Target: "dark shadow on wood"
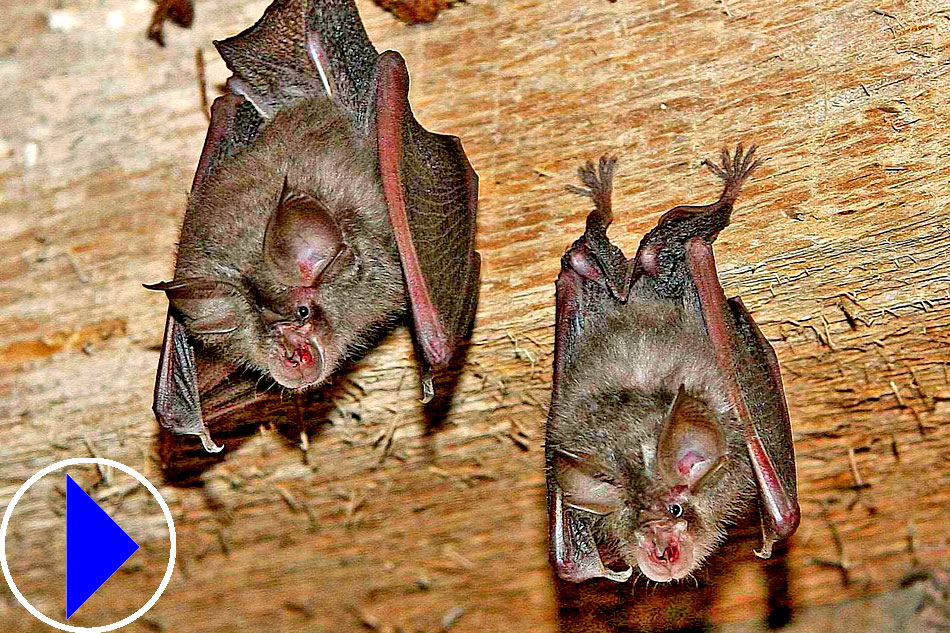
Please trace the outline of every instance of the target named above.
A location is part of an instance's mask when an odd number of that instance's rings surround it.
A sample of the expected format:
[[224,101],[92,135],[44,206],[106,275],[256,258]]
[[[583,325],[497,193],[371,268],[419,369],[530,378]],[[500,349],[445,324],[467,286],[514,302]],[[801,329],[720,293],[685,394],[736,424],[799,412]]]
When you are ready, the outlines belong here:
[[[176,435],[161,427],[157,440],[159,454],[166,483],[182,486],[201,485],[200,477],[207,470],[225,459],[228,453],[238,448],[256,433],[262,424],[276,429],[289,443],[300,443],[300,434],[303,430],[312,438],[317,436],[326,422],[340,383],[336,381],[311,390],[293,393],[279,390],[273,386],[266,390],[260,378],[250,375],[231,375],[202,398],[202,411],[214,441],[225,446],[223,451],[213,454],[205,452],[198,437]],[[224,414],[214,414],[223,407],[229,407]]]
[[[433,377],[434,395],[433,399],[425,405],[424,412],[427,435],[432,434],[444,427],[451,407],[456,389],[462,373],[466,365],[466,360],[470,346],[470,341],[466,340],[459,347],[450,365],[443,370],[435,373]],[[416,358],[419,359],[419,353],[416,349]]]
[[[466,360],[470,345],[470,339],[461,343],[451,364],[441,371],[434,373],[433,378],[434,395],[432,400],[424,405],[423,412],[425,423],[423,442],[424,458],[429,463],[435,463],[439,457],[435,441],[436,434],[445,427],[454,399],[456,389],[462,373],[466,366]],[[416,360],[421,363],[421,353],[416,344],[414,336],[414,352]],[[416,397],[422,397],[421,391]]]
[[[207,453],[196,436],[176,435],[161,427],[157,439],[157,452],[160,458],[166,483],[179,486],[197,486],[204,472],[226,458],[227,453],[238,448],[258,431],[262,423],[275,429],[289,446],[299,444],[301,432],[306,432],[311,440],[318,437],[343,388],[346,375],[353,371],[359,356],[343,365],[326,384],[299,392],[284,391],[272,381],[252,372],[243,371],[232,374],[201,396],[202,413],[215,443],[226,446],[220,453]],[[435,398],[425,406],[426,435],[430,437],[443,427],[452,404],[455,390],[465,365],[470,341],[464,341],[450,366],[434,376]],[[388,329],[375,334],[365,349],[370,350],[388,334]]]
[[687,633],[711,631],[708,610],[712,601],[713,589],[709,583],[701,580],[698,586],[690,581],[675,585],[657,585],[640,577],[636,582],[618,583],[606,580],[589,581],[577,584],[556,580],[559,631],[567,633]]
[[788,546],[785,542],[776,544],[772,558],[764,562],[767,587],[768,605],[768,611],[766,617],[767,625],[770,630],[779,630],[790,624],[792,620],[792,599],[789,588],[789,574],[787,552]]
[[[711,621],[710,607],[715,601],[718,588],[734,581],[736,562],[754,557],[753,550],[762,545],[757,516],[730,531],[730,538],[705,563],[692,578],[673,584],[658,584],[641,577],[621,584],[606,580],[597,580],[576,584],[554,578],[557,607],[558,632],[563,633],[711,633],[717,629]],[[772,560],[762,562],[762,572],[768,586],[769,624],[774,630],[791,621],[792,606],[788,588],[788,572],[784,547],[776,547]]]

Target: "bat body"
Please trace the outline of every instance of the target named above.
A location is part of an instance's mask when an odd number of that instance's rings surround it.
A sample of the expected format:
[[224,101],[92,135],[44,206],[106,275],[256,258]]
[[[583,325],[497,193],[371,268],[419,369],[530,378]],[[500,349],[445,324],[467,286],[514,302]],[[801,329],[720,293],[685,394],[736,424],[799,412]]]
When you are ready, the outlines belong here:
[[691,575],[725,535],[725,527],[757,504],[761,513],[764,543],[760,556],[769,557],[773,542],[794,532],[799,522],[793,449],[780,372],[773,352],[738,299],[726,300],[717,276],[710,243],[728,223],[741,185],[758,163],[739,148],[734,157],[723,152],[722,165],[709,165],[726,183],[719,201],[707,206],[678,207],[666,213],[642,241],[636,257],[628,259],[605,237],[611,218],[611,181],[616,161],[605,158],[580,170],[586,189],[575,190],[594,199],[595,211],[588,216],[586,233],[565,253],[558,282],[554,386],[546,440],[552,563],[561,578],[574,581],[603,577],[623,582],[636,570],[658,583]]
[[[270,380],[288,390],[322,384],[345,360],[361,352],[382,332],[410,312],[426,375],[447,365],[470,330],[477,294],[479,258],[473,247],[477,180],[457,139],[428,132],[415,122],[407,103],[408,79],[403,59],[394,51],[378,55],[367,38],[351,0],[276,0],[253,28],[216,45],[235,75],[229,80],[229,94],[217,100],[182,228],[174,279],[147,287],[165,292],[171,305],[156,386],[155,412],[162,425],[175,433],[199,435],[208,450],[214,450],[205,421],[221,412],[202,410],[203,397],[228,376],[241,373]],[[231,401],[228,410],[242,405]]]

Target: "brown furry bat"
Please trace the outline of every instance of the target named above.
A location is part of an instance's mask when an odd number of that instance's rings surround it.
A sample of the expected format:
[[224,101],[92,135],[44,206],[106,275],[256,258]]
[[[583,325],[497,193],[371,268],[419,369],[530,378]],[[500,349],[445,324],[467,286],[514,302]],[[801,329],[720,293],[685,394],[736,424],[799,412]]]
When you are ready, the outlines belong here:
[[[430,371],[446,367],[469,332],[477,298],[480,259],[473,246],[478,181],[457,138],[430,133],[417,123],[408,107],[408,76],[402,56],[391,51],[378,56],[367,37],[351,0],[276,0],[257,24],[240,35],[216,44],[235,75],[228,82],[231,93],[217,100],[182,229],[174,280],[148,286],[166,292],[171,306],[156,387],[155,411],[162,425],[176,433],[199,435],[208,450],[219,450],[210,440],[203,418],[218,412],[201,410],[202,397],[232,373],[250,371],[290,390],[322,384],[345,360],[361,352],[377,334],[411,312],[416,342],[425,368],[425,397],[433,395]],[[243,403],[227,402],[229,410]]]
[[636,570],[654,581],[663,582],[688,577],[725,536],[725,527],[758,499],[765,541],[761,555],[768,558],[774,541],[794,533],[799,521],[793,448],[779,369],[773,352],[738,298],[726,301],[717,276],[710,243],[727,224],[742,184],[758,164],[740,146],[733,157],[724,151],[721,165],[709,165],[726,183],[719,201],[708,206],[678,207],[666,213],[641,243],[637,256],[629,260],[605,237],[611,219],[611,186],[615,159],[602,159],[597,171],[592,163],[580,171],[586,188],[577,191],[594,199],[596,210],[588,216],[586,233],[565,254],[558,283],[554,390],[546,441],[552,561],[560,577],[576,582],[600,576],[623,582]]

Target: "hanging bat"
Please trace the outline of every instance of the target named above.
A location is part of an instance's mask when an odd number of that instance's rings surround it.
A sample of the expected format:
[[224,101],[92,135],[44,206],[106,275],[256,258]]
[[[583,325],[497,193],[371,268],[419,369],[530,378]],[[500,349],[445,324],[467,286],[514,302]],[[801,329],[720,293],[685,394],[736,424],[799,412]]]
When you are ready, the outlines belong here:
[[[164,24],[166,20],[170,21],[183,28],[190,28],[194,18],[194,0],[156,0],[156,7],[147,30],[147,37],[155,42],[160,46],[164,46]],[[376,0],[377,5],[391,13],[398,19],[411,24],[433,22],[441,11],[461,0]]]
[[612,218],[611,195],[616,158],[602,158],[597,168],[590,162],[579,171],[584,187],[573,190],[593,199],[595,210],[587,217],[585,234],[564,254],[556,287],[556,342],[553,392],[546,439],[546,454],[551,560],[559,577],[574,582],[601,577],[623,582],[636,570],[658,583],[684,578],[693,572],[725,536],[724,528],[752,505],[759,506],[764,544],[757,554],[769,558],[774,543],[793,534],[799,522],[794,454],[787,408],[777,358],[739,298],[726,299],[717,275],[711,244],[728,223],[742,184],[759,163],[740,146],[732,157],[723,149],[721,164],[705,163],[726,184],[718,202],[704,206],[679,206],[665,213],[641,242],[636,256],[629,260],[605,235]]
[[249,372],[293,391],[320,384],[409,312],[424,372],[424,399],[432,398],[432,372],[447,367],[470,331],[477,299],[480,257],[473,249],[478,180],[457,138],[428,132],[417,123],[408,104],[408,73],[402,56],[391,50],[379,55],[369,41],[352,0],[275,0],[255,25],[238,35],[215,44],[234,75],[228,81],[229,93],[216,100],[182,228],[174,279],[146,287],[166,292],[170,305],[155,391],[154,409],[159,422],[173,433],[197,435],[210,452],[221,450],[212,441],[205,421],[244,406],[261,394],[257,389],[209,405],[203,399],[228,377]]

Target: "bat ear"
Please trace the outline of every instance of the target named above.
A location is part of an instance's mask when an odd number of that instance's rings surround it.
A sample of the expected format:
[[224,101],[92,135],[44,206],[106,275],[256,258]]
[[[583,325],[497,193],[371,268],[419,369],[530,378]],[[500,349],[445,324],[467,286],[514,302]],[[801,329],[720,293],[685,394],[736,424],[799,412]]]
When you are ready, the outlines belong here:
[[231,283],[209,278],[188,278],[144,286],[148,289],[164,291],[172,307],[183,318],[187,331],[192,334],[219,334],[234,331],[243,324],[245,314],[249,306],[247,300],[241,291]]
[[726,452],[725,436],[709,408],[700,400],[689,395],[684,386],[680,386],[677,396],[663,425],[657,447],[657,468],[664,480],[673,485],[686,485],[693,490],[698,488],[722,466]]
[[269,219],[264,238],[264,259],[273,267],[279,282],[289,286],[313,287],[324,272],[344,248],[341,230],[327,208],[318,200],[309,196],[290,191],[285,180],[280,203]]
[[559,450],[555,450],[552,467],[554,477],[563,492],[565,503],[570,507],[595,514],[606,515],[616,511],[620,502],[620,488],[612,483],[603,481],[596,476],[600,473],[586,454],[574,454]]

